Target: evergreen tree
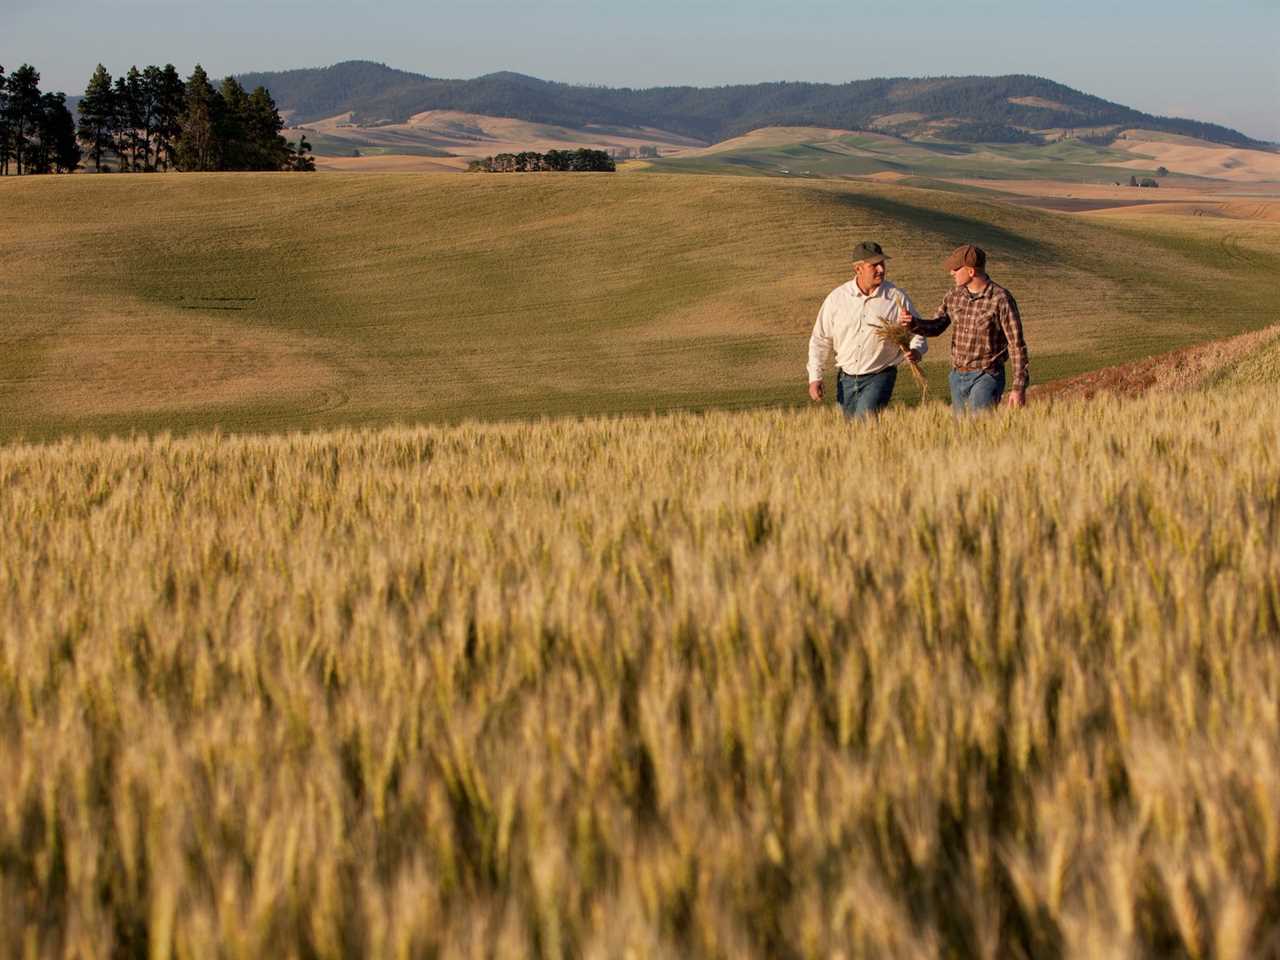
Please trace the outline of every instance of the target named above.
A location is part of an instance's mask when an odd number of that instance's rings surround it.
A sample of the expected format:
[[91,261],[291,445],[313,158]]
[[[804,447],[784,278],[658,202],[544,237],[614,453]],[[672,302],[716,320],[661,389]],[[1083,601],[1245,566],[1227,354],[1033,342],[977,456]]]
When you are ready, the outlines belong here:
[[305,136],[301,135],[296,149],[291,142],[289,146],[289,160],[288,169],[301,172],[315,172],[315,158],[309,155],[313,147]]
[[128,90],[125,77],[121,76],[115,79],[112,90],[111,103],[111,113],[109,126],[112,144],[111,149],[118,159],[120,172],[128,172],[130,168],[129,157],[128,117],[130,112],[128,101]]
[[10,155],[11,141],[8,113],[8,81],[3,66],[0,66],[0,176],[7,175]]
[[251,169],[270,171],[288,169],[291,165],[291,152],[288,143],[281,134],[284,125],[274,102],[265,87],[257,86],[248,99],[247,128],[252,145],[253,163]]
[[8,84],[8,102],[6,111],[11,141],[10,150],[15,162],[15,172],[19,175],[24,175],[29,141],[37,135],[41,118],[41,110],[39,84],[39,73],[30,64],[24,64],[11,75]]
[[104,154],[110,149],[112,141],[112,128],[114,113],[112,79],[102,64],[98,64],[88,83],[83,97],[77,107],[80,115],[79,130],[79,139],[88,150],[96,171],[102,172]]
[[134,172],[140,172],[145,166],[143,146],[146,108],[141,74],[137,67],[132,66],[125,77],[117,78],[114,89],[114,98],[117,148],[123,170],[127,159],[128,168]]
[[76,141],[75,121],[67,107],[65,95],[61,93],[46,93],[39,98],[39,114],[35,130],[35,137],[28,146],[28,157],[27,172],[34,174],[73,172],[79,165],[81,153]]
[[154,152],[155,168],[167,170],[176,164],[177,143],[181,132],[180,120],[184,110],[186,89],[176,69],[172,64],[168,64],[162,69],[148,68],[147,74],[153,108],[152,133],[155,141]]
[[67,107],[65,94],[60,92],[46,94],[41,98],[42,116],[40,139],[44,153],[44,163],[53,173],[72,173],[79,167],[82,156],[82,152],[77,142],[75,119]]
[[157,128],[158,105],[157,98],[161,73],[160,68],[154,65],[149,65],[142,72],[140,80],[143,114],[142,118],[144,135],[143,151],[145,171],[152,172],[158,168]]
[[183,111],[179,120],[180,132],[177,143],[177,161],[179,169],[190,171],[208,171],[217,169],[219,160],[215,124],[221,110],[218,95],[209,82],[206,72],[197,63],[186,85]]
[[253,162],[254,146],[252,142],[250,128],[251,122],[249,96],[241,85],[233,77],[229,76],[224,79],[219,92],[222,109],[215,125],[215,134],[220,147],[218,170],[243,170],[254,169]]

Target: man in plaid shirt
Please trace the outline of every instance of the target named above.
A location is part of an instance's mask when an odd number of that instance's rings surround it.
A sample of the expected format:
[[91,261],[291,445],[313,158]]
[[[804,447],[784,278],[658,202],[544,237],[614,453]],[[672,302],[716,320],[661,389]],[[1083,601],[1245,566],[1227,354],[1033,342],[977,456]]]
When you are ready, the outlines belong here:
[[1006,403],[1012,407],[1023,407],[1029,378],[1028,354],[1017,304],[1008,290],[991,280],[985,271],[986,255],[981,248],[965,244],[953,252],[946,262],[955,286],[930,320],[912,316],[907,310],[900,310],[900,322],[915,333],[930,337],[938,336],[953,324],[950,383],[953,406],[957,413],[976,411],[997,406],[1004,391],[1006,358],[1012,363],[1012,383]]

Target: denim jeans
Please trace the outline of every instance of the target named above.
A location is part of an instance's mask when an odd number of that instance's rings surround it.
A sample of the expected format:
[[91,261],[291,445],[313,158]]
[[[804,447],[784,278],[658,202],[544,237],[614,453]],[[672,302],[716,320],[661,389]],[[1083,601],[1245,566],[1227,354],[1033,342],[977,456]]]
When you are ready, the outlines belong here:
[[897,375],[897,367],[892,366],[876,373],[861,375],[850,375],[841,370],[837,374],[837,389],[836,398],[846,417],[857,417],[877,413],[889,404]]
[[994,373],[985,371],[962,372],[952,369],[949,378],[953,409],[957,413],[974,412],[998,406],[1006,383],[1004,369],[1001,365]]

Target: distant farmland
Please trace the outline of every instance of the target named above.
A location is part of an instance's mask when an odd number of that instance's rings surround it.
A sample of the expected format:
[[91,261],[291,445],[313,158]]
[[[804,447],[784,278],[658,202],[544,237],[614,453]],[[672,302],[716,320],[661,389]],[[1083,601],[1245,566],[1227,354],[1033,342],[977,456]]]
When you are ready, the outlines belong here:
[[[1105,223],[1031,210],[972,196],[878,184],[709,177],[549,175],[504,178],[337,174],[318,177],[215,175],[34,179],[0,184],[0,241],[6,251],[0,359],[0,436],[38,438],[83,431],[279,430],[365,424],[786,404],[801,398],[806,338],[821,297],[848,276],[848,250],[861,237],[878,238],[892,254],[891,273],[925,310],[936,304],[950,283],[939,262],[955,244],[971,239],[989,248],[994,276],[1014,289],[1024,310],[1037,382],[1261,326],[1275,321],[1273,279],[1280,274],[1280,238],[1273,224],[1119,217]],[[946,342],[939,342],[925,364],[936,397],[944,393]]]

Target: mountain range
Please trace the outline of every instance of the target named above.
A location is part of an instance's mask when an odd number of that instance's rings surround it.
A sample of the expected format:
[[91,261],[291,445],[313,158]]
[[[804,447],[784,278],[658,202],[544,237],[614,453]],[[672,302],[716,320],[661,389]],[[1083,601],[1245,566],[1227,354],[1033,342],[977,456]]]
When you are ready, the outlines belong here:
[[1264,146],[1237,130],[1205,121],[1155,116],[1093,96],[1047,79],[1028,75],[870,79],[841,84],[779,82],[711,87],[674,86],[637,89],[557,83],[511,72],[497,72],[469,80],[432,78],[368,61],[346,61],[329,67],[243,74],[237,78],[248,90],[260,84],[269,89],[279,109],[294,125],[345,114],[358,126],[401,123],[424,111],[447,110],[568,126],[654,128],[712,143],[767,126],[802,126],[881,131],[908,139],[995,143],[1040,142],[1066,135],[1107,140],[1123,129],[1136,127],[1237,146]]

